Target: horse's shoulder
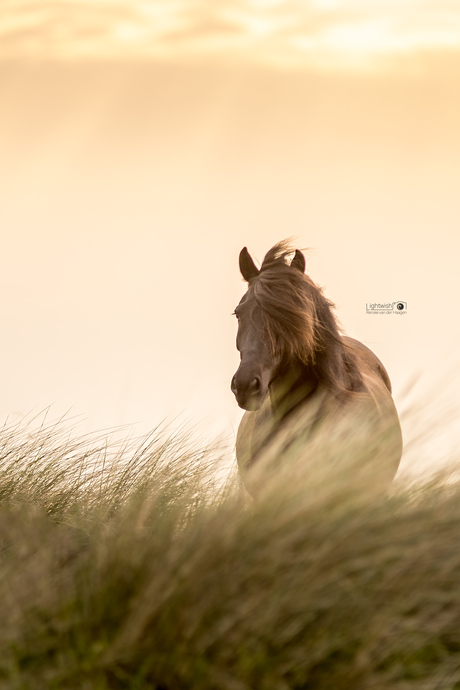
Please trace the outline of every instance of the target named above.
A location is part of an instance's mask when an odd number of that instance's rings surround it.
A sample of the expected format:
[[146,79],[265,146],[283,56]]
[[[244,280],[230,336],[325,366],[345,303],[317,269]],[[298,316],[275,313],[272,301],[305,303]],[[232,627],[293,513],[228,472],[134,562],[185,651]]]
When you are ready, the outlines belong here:
[[391,382],[387,371],[382,362],[372,350],[361,342],[348,336],[343,336],[343,340],[347,346],[351,347],[357,356],[360,364],[364,369],[368,369],[371,374],[377,374],[384,383],[389,392],[392,392]]

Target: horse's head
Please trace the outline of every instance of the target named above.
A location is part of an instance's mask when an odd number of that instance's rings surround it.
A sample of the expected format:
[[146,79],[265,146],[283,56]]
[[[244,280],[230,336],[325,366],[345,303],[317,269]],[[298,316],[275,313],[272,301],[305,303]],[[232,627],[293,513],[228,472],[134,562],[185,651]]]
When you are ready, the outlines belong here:
[[284,259],[288,251],[279,256],[279,251],[284,245],[276,245],[278,255],[274,252],[272,256],[267,255],[259,271],[245,247],[241,252],[238,260],[243,278],[250,284],[248,290],[236,308],[235,313],[238,320],[238,329],[236,345],[240,353],[241,363],[231,382],[231,388],[240,407],[252,411],[259,409],[268,392],[270,384],[274,380],[287,350],[283,345],[283,321],[289,313],[289,306],[282,302],[286,297],[286,284],[292,282],[294,286],[304,278],[305,259],[302,253],[297,249],[291,263],[287,264]]

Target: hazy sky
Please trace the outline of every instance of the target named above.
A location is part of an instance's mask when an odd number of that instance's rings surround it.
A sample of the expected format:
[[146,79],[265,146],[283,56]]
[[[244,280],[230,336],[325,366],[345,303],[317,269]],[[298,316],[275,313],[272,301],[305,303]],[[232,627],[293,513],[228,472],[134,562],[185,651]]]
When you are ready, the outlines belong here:
[[197,57],[208,59],[225,56],[243,62],[251,61],[298,67],[308,65],[316,67],[373,61],[421,49],[458,48],[460,40],[460,14],[457,0],[212,0],[66,0],[42,2],[35,0],[3,0],[0,22],[0,54],[5,58],[14,57],[71,59],[94,58],[152,58],[162,60]]
[[[259,261],[275,241],[295,234],[299,247],[309,247],[307,269],[335,303],[345,330],[372,347],[388,367],[399,403],[404,385],[416,371],[428,382],[453,380],[458,363],[456,348],[460,333],[457,316],[460,194],[460,7],[456,1],[390,0],[306,1],[282,0],[165,0],[28,2],[3,0],[0,18],[0,224],[3,262],[0,274],[2,339],[0,416],[17,415],[52,404],[57,414],[69,408],[87,418],[87,429],[137,421],[144,430],[180,412],[211,430],[234,430],[240,415],[228,384],[239,362],[234,342],[237,326],[230,314],[245,289],[238,272],[238,252],[245,244]],[[366,302],[406,300],[409,312],[403,317],[365,315]]]

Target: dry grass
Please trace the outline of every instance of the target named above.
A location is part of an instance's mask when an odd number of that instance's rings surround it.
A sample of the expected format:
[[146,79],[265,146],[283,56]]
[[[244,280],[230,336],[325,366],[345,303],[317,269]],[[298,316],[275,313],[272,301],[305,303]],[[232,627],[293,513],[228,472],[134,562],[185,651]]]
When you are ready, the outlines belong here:
[[[392,688],[398,690],[449,690],[460,687],[460,489],[445,476],[410,491],[400,490],[386,501],[346,501],[339,488],[315,483],[313,492],[295,469],[273,475],[257,504],[244,501],[235,475],[223,487],[216,477],[216,468],[223,461],[215,448],[198,449],[182,431],[168,436],[158,430],[141,442],[111,443],[102,437],[77,438],[61,423],[32,431],[21,425],[4,428],[0,435],[0,688],[7,690],[205,689],[218,690],[352,690]],[[341,452],[340,434],[336,439],[338,456]]]

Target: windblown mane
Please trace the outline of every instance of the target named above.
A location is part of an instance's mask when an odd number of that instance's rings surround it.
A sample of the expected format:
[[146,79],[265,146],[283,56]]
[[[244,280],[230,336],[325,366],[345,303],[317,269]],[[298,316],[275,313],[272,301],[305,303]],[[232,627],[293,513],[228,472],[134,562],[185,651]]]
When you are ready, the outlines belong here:
[[361,390],[363,382],[354,353],[343,341],[336,318],[333,313],[334,304],[324,296],[322,289],[314,283],[310,277],[290,266],[287,258],[294,252],[289,241],[287,240],[278,243],[269,250],[264,258],[259,275],[249,282],[248,297],[252,295],[260,320],[259,326],[269,341],[273,353],[282,353],[283,357],[290,360],[294,359],[311,368],[317,378],[329,388],[341,392]]

